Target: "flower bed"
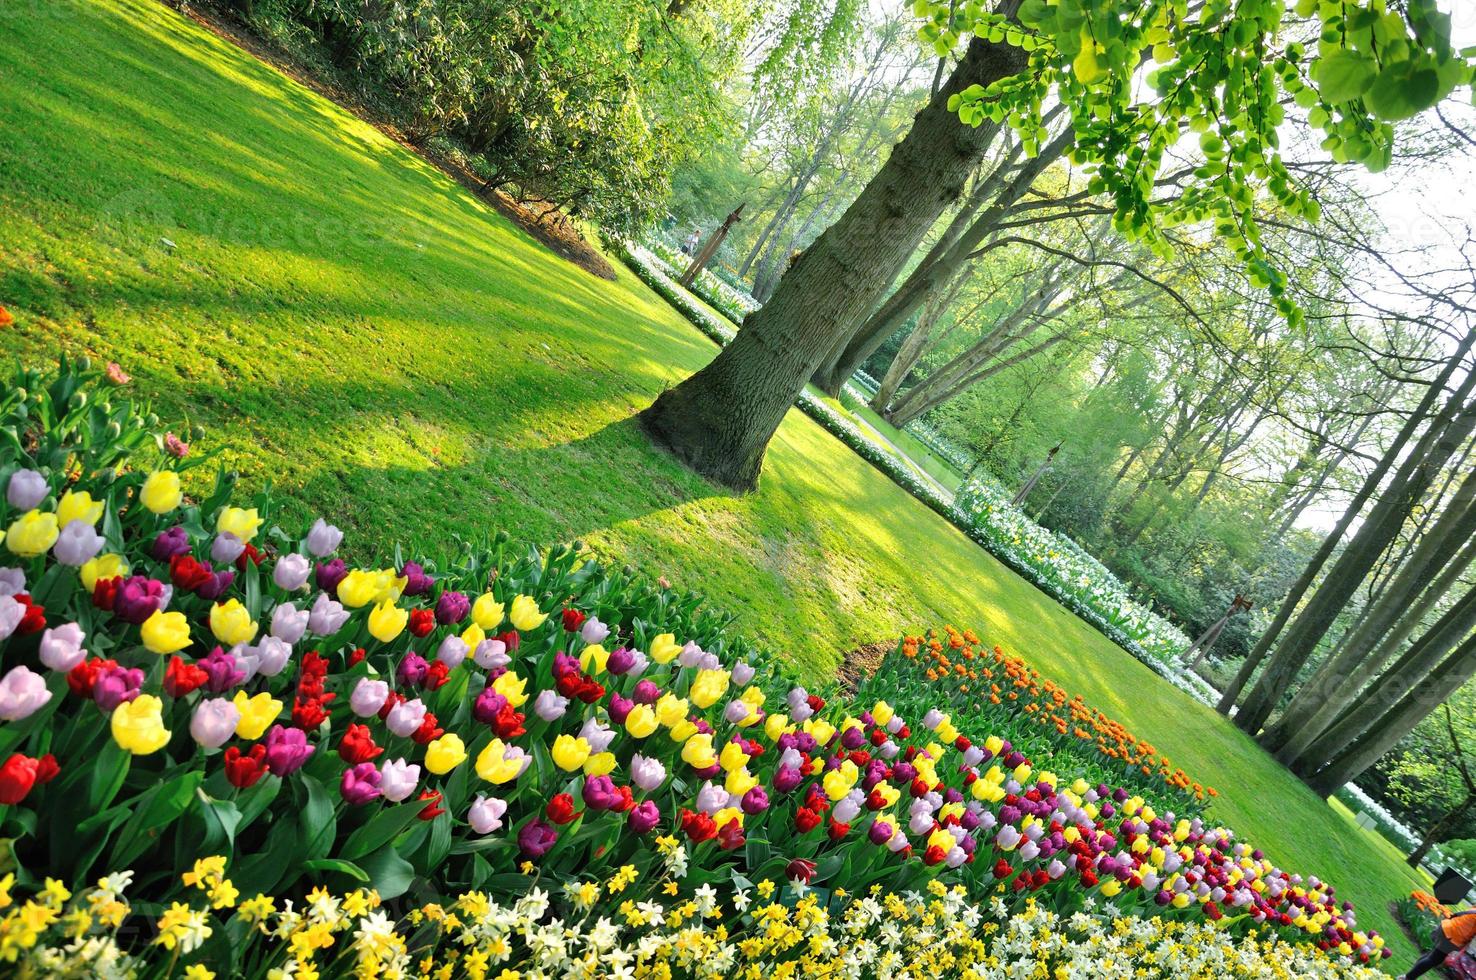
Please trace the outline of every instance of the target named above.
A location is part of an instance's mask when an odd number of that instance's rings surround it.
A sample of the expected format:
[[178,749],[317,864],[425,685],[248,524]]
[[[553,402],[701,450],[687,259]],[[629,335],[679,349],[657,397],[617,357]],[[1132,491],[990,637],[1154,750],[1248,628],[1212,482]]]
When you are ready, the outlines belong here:
[[[1071,539],[1044,529],[1010,504],[1002,488],[980,476],[972,480],[950,500],[894,453],[870,439],[848,419],[806,390],[795,402],[799,408],[887,476],[947,520],[1008,567],[1079,616],[1165,679],[1203,702],[1213,704],[1219,697],[1201,678],[1189,671],[1178,657],[1191,641],[1175,626],[1134,600],[1119,579]],[[622,243],[620,253],[627,266],[720,347],[736,336],[736,324],[718,320],[696,306],[656,258],[638,244]]]
[[[1043,764],[1082,760],[1064,747],[1033,759],[1022,749],[1034,729],[960,705],[951,714],[910,662],[875,678],[856,700],[827,699],[785,683],[781,668],[694,597],[601,568],[569,550],[514,552],[501,536],[452,556],[352,565],[337,556],[342,535],[322,519],[301,535],[272,526],[269,495],[235,503],[228,473],[193,499],[183,489],[202,459],[95,377],[63,369],[51,377],[23,373],[0,399],[0,544],[10,565],[0,570],[0,836],[11,843],[0,956],[37,970],[126,975],[136,958],[146,971],[352,973],[362,955],[397,958],[451,940],[534,970],[572,941],[555,922],[580,922],[578,952],[620,949],[634,909],[653,927],[706,920],[718,941],[758,935],[771,920],[737,904],[748,889],[823,887],[827,906],[850,895],[930,889],[1009,929],[1039,908],[1066,915],[1102,907],[1156,921],[1164,935],[1213,923],[1247,943],[1302,942],[1368,960],[1383,948],[1325,883],[1284,873],[1226,831],[1154,806],[1167,788],[1121,770],[1116,781],[1088,767],[1054,775]],[[644,943],[628,934],[640,957],[668,947],[695,956],[685,932]],[[380,905],[413,893],[421,911],[385,913]],[[659,913],[649,902],[685,897]]]
[[[720,278],[710,267],[700,270],[689,290],[735,323],[740,323],[747,314],[759,308],[760,304],[748,293],[739,289]],[[652,239],[647,242],[645,249],[664,274],[677,281],[690,264],[692,259],[661,239]]]

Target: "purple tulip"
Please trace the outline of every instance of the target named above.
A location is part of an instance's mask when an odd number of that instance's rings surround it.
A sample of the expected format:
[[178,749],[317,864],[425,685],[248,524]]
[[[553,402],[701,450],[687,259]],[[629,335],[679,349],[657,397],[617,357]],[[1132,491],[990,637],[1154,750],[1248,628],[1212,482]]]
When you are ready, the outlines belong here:
[[307,546],[310,553],[315,557],[322,558],[332,554],[339,546],[344,535],[337,527],[327,524],[322,518],[318,518],[310,529],[307,538]]
[[341,793],[345,801],[353,805],[367,804],[381,795],[379,788],[381,777],[379,770],[372,762],[363,762],[345,770],[341,780]]
[[219,570],[211,569],[209,578],[194,590],[197,596],[208,601],[214,601],[220,598],[230,587],[234,580],[235,572],[229,569]]
[[541,719],[546,722],[551,722],[561,717],[566,713],[569,703],[569,699],[563,697],[550,688],[540,691],[534,702],[533,711]]
[[895,825],[879,819],[872,822],[868,832],[868,837],[872,843],[880,846],[886,844],[895,833]]
[[590,809],[598,811],[613,810],[620,806],[623,800],[609,776],[602,775],[587,778],[581,793],[584,802]]
[[59,563],[78,568],[94,557],[101,551],[105,542],[89,522],[79,519],[74,519],[66,524],[61,530],[53,546],[53,554]]
[[267,733],[265,761],[268,768],[274,775],[285,777],[301,768],[313,754],[315,746],[308,744],[306,735],[301,729],[274,724]]
[[[0,678],[0,720],[11,722],[26,718],[48,702],[52,696],[43,677],[18,664]],[[140,683],[142,682],[142,672],[138,671]]]
[[766,792],[762,787],[754,786],[743,795],[740,806],[744,813],[751,815],[756,815],[768,809],[770,802]]
[[453,591],[446,591],[441,594],[437,601],[435,608],[435,620],[442,625],[454,625],[463,621],[470,612],[470,601],[464,593]]
[[167,563],[172,557],[189,553],[190,549],[190,543],[188,534],[182,526],[175,526],[159,533],[155,538],[150,552],[156,561]]
[[608,711],[612,722],[617,725],[623,725],[630,712],[636,704],[632,701],[617,693],[612,696]]
[[660,688],[648,679],[639,681],[634,689],[632,697],[635,702],[641,704],[652,705],[656,703],[662,693]]
[[157,580],[141,576],[131,576],[123,581],[116,591],[113,610],[116,616],[125,622],[137,625],[143,623],[160,609],[163,592],[163,584]]
[[[104,713],[110,713],[121,704],[133,700],[139,695],[144,679],[144,672],[140,669],[114,666],[101,669],[95,678],[92,692],[94,700]],[[4,712],[0,710],[0,717],[5,717]],[[3,695],[0,695],[0,703],[3,703]]]
[[418,654],[413,652],[408,652],[401,660],[396,671],[396,677],[400,687],[407,688],[419,686],[424,680],[429,669],[429,663]]
[[307,558],[297,553],[289,553],[280,557],[273,568],[273,580],[278,587],[288,591],[294,591],[305,586],[313,569]]
[[798,787],[804,779],[801,773],[797,768],[787,766],[781,766],[776,770],[773,780],[775,791],[782,794],[788,794]]
[[492,724],[507,704],[506,698],[489,686],[481,691],[473,703],[472,714],[477,721],[483,724]]
[[660,811],[656,804],[649,799],[638,804],[630,810],[627,820],[629,829],[637,835],[644,835],[654,830],[660,821]]
[[318,586],[325,594],[336,595],[336,590],[341,581],[348,575],[348,569],[342,559],[336,558],[326,563],[319,563],[316,567],[316,582]]
[[216,646],[204,657],[197,659],[196,665],[205,670],[208,676],[207,687],[212,693],[222,693],[244,682],[247,676],[245,671],[241,669],[234,654]]
[[221,531],[212,542],[210,553],[212,560],[221,564],[228,565],[236,561],[245,550],[245,543],[234,533],[227,531]]
[[555,828],[541,819],[535,817],[521,828],[517,837],[520,850],[525,857],[532,859],[541,858],[549,852],[557,841],[558,834]]
[[411,597],[426,594],[434,584],[435,579],[427,574],[418,562],[408,561],[401,570],[401,576],[407,579],[402,595]]
[[635,663],[635,657],[631,650],[621,645],[610,653],[607,663],[607,669],[612,675],[621,676],[631,670]]
[[19,469],[12,474],[7,486],[7,500],[12,506],[24,511],[28,511],[38,506],[51,490],[44,476],[37,471],[29,469]]
[[43,664],[53,670],[64,672],[69,671],[85,658],[86,653],[81,645],[85,637],[83,630],[75,623],[66,623],[59,626],[46,629],[43,633],[40,641],[39,656]]

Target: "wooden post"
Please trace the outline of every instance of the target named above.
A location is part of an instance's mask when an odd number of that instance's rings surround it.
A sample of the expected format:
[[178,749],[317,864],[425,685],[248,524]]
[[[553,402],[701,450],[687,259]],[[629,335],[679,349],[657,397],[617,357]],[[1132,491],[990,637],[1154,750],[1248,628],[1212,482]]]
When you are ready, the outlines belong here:
[[1190,670],[1196,670],[1214,645],[1232,617],[1240,612],[1250,610],[1253,605],[1252,601],[1238,593],[1226,613],[1210,627],[1183,652],[1184,657],[1197,651],[1197,655],[1189,666]]
[[731,212],[716,231],[708,238],[678,282],[685,288],[689,287],[703,268],[707,265],[722,243],[732,226],[739,222],[746,203],[745,201]]
[[1026,483],[1011,500],[1011,506],[1021,506],[1039,480],[1052,464],[1054,458],[1064,443],[1060,442],[1048,452],[1046,458]]

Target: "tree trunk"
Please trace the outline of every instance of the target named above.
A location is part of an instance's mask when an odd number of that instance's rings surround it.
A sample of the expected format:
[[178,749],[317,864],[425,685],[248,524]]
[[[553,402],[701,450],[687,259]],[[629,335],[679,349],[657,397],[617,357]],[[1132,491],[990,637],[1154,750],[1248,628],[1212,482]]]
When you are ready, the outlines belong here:
[[1439,820],[1426,831],[1419,844],[1405,860],[1410,867],[1418,868],[1434,845],[1449,839],[1452,833],[1459,827],[1469,811],[1476,805],[1476,794],[1468,794],[1463,802],[1445,813]]
[[822,360],[856,329],[946,207],[957,199],[983,151],[989,127],[965,127],[947,107],[950,98],[972,84],[985,86],[1024,71],[1028,57],[1021,49],[975,37],[947,83],[916,117],[910,133],[897,145],[882,168],[842,216],[801,255],[765,307],[747,317],[737,336],[709,365],[660,396],[639,418],[651,437],[697,471],[726,486],[746,491],[756,486],[766,448],[780,422]]
[[1428,416],[1447,383],[1476,340],[1476,330],[1470,330],[1401,429],[1394,441],[1368,476],[1283,601],[1275,618],[1247,657],[1231,683],[1224,692],[1216,709],[1227,716],[1236,704],[1246,684],[1267,655],[1329,558],[1398,458],[1399,454]]

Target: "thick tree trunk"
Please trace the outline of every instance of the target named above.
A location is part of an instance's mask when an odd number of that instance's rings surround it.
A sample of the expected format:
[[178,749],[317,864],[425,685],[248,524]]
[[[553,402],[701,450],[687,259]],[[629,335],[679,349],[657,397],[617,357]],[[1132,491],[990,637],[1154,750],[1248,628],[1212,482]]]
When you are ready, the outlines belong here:
[[946,207],[958,198],[986,143],[988,127],[965,127],[947,107],[948,99],[973,84],[985,86],[1024,71],[1028,57],[1019,48],[975,38],[946,84],[917,116],[909,134],[896,146],[883,167],[842,216],[801,255],[764,308],[750,315],[736,337],[708,366],[660,396],[640,417],[645,430],[692,468],[729,487],[748,491],[756,485],[766,448],[788,409],[822,360],[856,329]]
[[1284,599],[1275,618],[1245,660],[1216,707],[1219,712],[1228,715],[1235,706],[1247,683],[1265,658],[1338,545],[1419,427],[1427,418],[1447,383],[1476,340],[1476,329],[1468,333],[1429,388],[1390,446],[1349,503],[1336,525],[1328,534]]

